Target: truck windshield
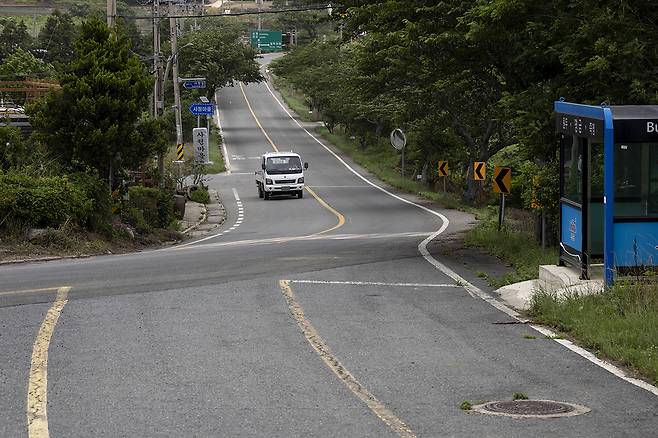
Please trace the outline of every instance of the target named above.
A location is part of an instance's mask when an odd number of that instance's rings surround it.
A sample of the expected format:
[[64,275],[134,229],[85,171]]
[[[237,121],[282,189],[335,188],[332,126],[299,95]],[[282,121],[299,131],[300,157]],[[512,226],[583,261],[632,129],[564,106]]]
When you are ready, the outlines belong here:
[[266,169],[269,174],[279,174],[302,173],[302,167],[300,158],[296,156],[279,156],[277,157],[271,157],[267,158],[266,165]]

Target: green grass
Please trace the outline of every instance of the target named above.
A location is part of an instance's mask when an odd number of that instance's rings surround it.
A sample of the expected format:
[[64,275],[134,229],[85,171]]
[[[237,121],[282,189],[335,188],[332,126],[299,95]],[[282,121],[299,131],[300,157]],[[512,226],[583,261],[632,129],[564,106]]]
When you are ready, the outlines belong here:
[[542,250],[533,237],[505,226],[499,233],[497,226],[497,222],[490,219],[483,220],[481,224],[466,233],[465,238],[465,245],[480,248],[510,264],[515,271],[500,277],[487,276],[489,283],[496,288],[509,284],[537,278],[540,265],[549,264],[555,264],[557,257],[557,248],[551,248]]
[[282,79],[274,76],[273,82],[275,87],[279,92],[283,98],[285,103],[297,114],[302,121],[314,121],[311,114],[309,112],[309,108],[305,101],[304,95],[296,91]]
[[658,285],[654,284],[618,284],[603,293],[594,295],[581,295],[573,294],[561,298],[541,291],[533,297],[531,304],[531,314],[536,321],[550,326],[577,339],[581,345],[622,364],[636,369],[658,385]]
[[206,172],[209,174],[216,174],[221,173],[225,171],[225,163],[223,157],[219,135],[211,135],[209,149],[210,160],[214,164],[206,166]]

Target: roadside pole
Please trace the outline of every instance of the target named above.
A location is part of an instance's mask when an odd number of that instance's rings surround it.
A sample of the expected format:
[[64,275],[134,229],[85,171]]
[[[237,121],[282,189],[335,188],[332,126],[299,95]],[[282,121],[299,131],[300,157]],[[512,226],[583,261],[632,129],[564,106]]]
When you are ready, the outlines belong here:
[[[157,119],[163,115],[164,105],[164,78],[162,60],[160,29],[160,0],[153,0],[152,8],[153,22],[153,45],[154,67],[156,79],[154,87],[153,106],[153,117]],[[159,152],[157,158],[157,163],[158,173],[160,178],[159,185],[162,189],[164,186],[164,152]]]
[[177,50],[177,44],[178,22],[177,18],[170,17],[171,47],[173,56],[172,61],[172,67],[175,107],[176,129],[177,145],[183,144],[182,118],[181,111],[180,89],[178,69]]
[[500,193],[500,202],[498,227],[498,231],[501,231],[505,213],[505,195],[504,193]]
[[109,28],[113,28],[115,24],[116,20],[117,11],[116,4],[116,0],[107,0],[107,24]]

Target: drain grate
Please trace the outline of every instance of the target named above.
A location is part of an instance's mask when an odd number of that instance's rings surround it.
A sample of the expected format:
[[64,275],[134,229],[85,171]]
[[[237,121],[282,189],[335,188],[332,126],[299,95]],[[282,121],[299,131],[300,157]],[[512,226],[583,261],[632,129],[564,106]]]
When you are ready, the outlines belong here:
[[518,418],[553,418],[580,415],[591,411],[584,406],[570,403],[552,401],[548,400],[516,400],[514,401],[494,401],[479,405],[473,406],[473,410],[484,414],[508,416]]

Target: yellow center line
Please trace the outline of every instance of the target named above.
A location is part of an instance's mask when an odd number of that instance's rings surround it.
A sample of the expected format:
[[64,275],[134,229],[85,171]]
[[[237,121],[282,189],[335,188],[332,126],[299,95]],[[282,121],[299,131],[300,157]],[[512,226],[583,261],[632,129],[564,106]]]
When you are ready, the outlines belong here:
[[[336,216],[338,223],[334,226],[326,230],[321,231],[312,235],[318,235],[331,232],[341,227],[345,224],[345,217],[339,212],[333,208],[309,187],[305,185],[305,189],[326,209]],[[272,147],[276,152],[280,152],[276,145],[263,127],[250,104],[241,82],[239,86],[244,99],[250,112],[256,123]]]
[[306,317],[302,308],[296,299],[289,280],[280,280],[279,285],[291,313],[305,337],[312,347],[320,356],[325,363],[331,370],[347,387],[354,395],[368,406],[372,412],[393,430],[399,436],[405,438],[415,438],[415,434],[408,425],[407,425],[382,403],[355,378],[333,354],[327,345]]
[[68,300],[67,295],[71,287],[59,287],[56,298],[46,315],[42,323],[33,347],[28,385],[27,406],[28,438],[49,438],[47,411],[47,369],[49,344],[59,317]]

